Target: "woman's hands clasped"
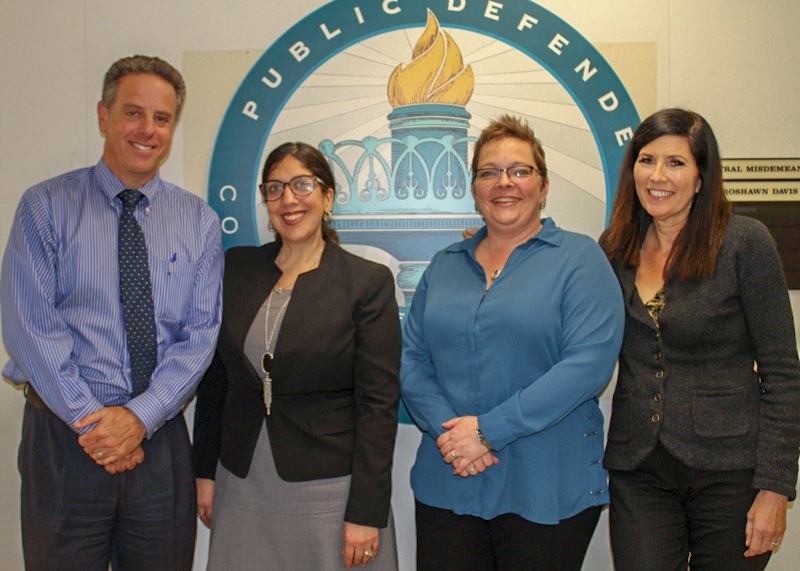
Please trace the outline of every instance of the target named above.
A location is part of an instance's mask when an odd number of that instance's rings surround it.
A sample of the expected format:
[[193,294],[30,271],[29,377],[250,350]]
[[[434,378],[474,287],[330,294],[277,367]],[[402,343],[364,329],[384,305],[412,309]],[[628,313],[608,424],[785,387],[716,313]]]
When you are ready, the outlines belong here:
[[454,475],[459,475],[463,477],[474,476],[484,472],[487,468],[499,463],[500,461],[485,445],[481,443],[477,436],[478,420],[477,416],[465,416],[451,419],[441,425],[447,430],[437,440],[437,445],[445,462],[452,465],[454,469]]

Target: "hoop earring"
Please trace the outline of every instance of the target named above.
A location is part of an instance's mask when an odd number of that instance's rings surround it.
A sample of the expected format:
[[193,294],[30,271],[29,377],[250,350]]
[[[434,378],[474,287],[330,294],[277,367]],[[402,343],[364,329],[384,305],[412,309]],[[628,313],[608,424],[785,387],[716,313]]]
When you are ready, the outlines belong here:
[[541,202],[539,207],[541,212],[542,211],[545,209],[546,205],[546,200],[545,200]]

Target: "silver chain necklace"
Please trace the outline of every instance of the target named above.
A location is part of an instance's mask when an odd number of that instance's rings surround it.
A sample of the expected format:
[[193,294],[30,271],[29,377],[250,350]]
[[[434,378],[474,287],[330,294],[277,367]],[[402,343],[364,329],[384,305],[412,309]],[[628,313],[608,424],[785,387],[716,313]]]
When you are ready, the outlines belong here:
[[267,416],[271,414],[272,392],[272,381],[270,376],[271,362],[273,358],[270,348],[279,323],[281,322],[281,318],[290,300],[290,296],[286,296],[286,300],[281,306],[276,317],[271,330],[269,330],[269,319],[270,309],[274,295],[282,296],[282,293],[289,290],[277,288],[271,291],[268,297],[265,314],[265,351],[262,357],[262,371],[265,375],[263,381],[263,398]]
[[[276,317],[271,330],[269,330],[269,319],[270,309],[274,295],[282,296],[283,293],[290,291],[294,283],[286,287],[277,286],[272,289],[268,298],[265,313],[265,351],[262,356],[262,372],[264,373],[263,386],[263,398],[267,416],[271,414],[272,394],[272,382],[270,374],[273,355],[270,351],[271,344],[277,329],[277,325],[281,322],[281,317],[286,309],[290,300],[290,295],[286,297],[286,301],[281,306]],[[311,263],[312,268],[318,265],[321,258],[325,246],[324,242],[322,246],[314,259]]]
[[[501,267],[497,268],[491,272],[490,277],[490,281],[493,282],[498,278],[504,269],[505,264]],[[543,226],[540,222],[540,227],[524,240],[520,244],[524,243],[530,240],[537,235],[542,230]],[[487,245],[490,251],[490,256],[491,254],[493,258],[493,252],[491,247],[487,241]]]

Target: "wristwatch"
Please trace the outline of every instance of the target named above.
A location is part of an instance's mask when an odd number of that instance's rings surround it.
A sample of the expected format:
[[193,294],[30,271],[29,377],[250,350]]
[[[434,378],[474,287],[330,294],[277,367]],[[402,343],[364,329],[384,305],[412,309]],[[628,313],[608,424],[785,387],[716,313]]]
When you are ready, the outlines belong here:
[[493,449],[492,447],[486,439],[479,425],[476,429],[476,433],[477,437],[482,445],[484,445],[490,452],[494,450]]

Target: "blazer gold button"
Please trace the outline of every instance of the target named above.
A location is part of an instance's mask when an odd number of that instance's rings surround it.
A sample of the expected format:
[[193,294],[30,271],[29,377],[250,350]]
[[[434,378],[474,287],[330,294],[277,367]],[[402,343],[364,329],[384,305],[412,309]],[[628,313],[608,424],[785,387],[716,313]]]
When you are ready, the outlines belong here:
[[661,402],[662,398],[662,394],[660,393],[655,393],[653,396],[653,398],[654,402],[658,403]]
[[655,377],[660,380],[664,378],[665,374],[666,373],[662,370],[661,370],[656,373]]
[[651,417],[651,421],[654,423],[658,423],[660,420],[660,416],[658,413],[654,413]]

